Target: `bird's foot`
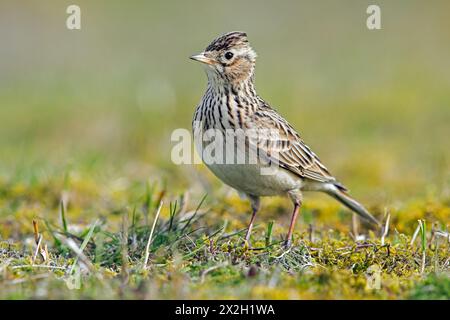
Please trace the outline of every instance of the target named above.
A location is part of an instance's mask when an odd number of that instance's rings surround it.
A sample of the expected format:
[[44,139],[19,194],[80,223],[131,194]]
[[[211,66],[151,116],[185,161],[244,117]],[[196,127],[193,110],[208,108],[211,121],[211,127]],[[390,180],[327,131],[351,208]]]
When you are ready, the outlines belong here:
[[292,246],[292,240],[290,239],[286,239],[288,240],[285,240],[283,245],[284,249],[290,249]]

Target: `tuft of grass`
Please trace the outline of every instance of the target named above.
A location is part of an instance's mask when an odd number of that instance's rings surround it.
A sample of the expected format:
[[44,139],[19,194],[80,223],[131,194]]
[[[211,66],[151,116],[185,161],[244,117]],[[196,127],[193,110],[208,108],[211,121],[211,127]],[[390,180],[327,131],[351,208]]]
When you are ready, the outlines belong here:
[[[46,287],[48,298],[93,298],[100,297],[113,299],[144,298],[242,298],[349,299],[372,298],[394,299],[450,296],[446,285],[440,285],[436,279],[448,278],[449,262],[448,254],[450,245],[444,224],[436,218],[431,231],[421,219],[417,230],[413,230],[415,215],[402,223],[409,225],[409,234],[398,231],[397,214],[405,208],[389,211],[381,238],[361,225],[356,239],[352,233],[352,222],[349,216],[347,225],[318,219],[336,214],[340,208],[318,207],[308,226],[299,222],[293,247],[287,250],[281,246],[286,227],[281,216],[275,217],[262,210],[260,220],[269,219],[266,229],[255,228],[252,248],[242,245],[248,216],[242,213],[242,204],[229,201],[207,203],[205,194],[190,204],[186,191],[180,196],[154,187],[150,196],[144,184],[136,183],[137,189],[129,190],[130,199],[137,199],[124,208],[116,207],[107,202],[103,210],[113,210],[115,214],[100,214],[92,223],[92,214],[79,213],[79,196],[71,199],[71,211],[64,211],[66,226],[51,215],[43,215],[45,228],[38,232],[48,245],[48,259],[45,263],[38,259],[32,264],[30,258],[36,253],[23,242],[29,236],[36,237],[34,230],[26,230],[0,243],[0,283],[5,289],[0,294],[1,298],[35,298],[41,284]],[[367,282],[375,267],[380,272],[381,288],[377,290],[367,289]],[[288,206],[281,202],[270,207],[276,212],[290,212]],[[148,205],[154,214],[149,224],[145,212]],[[421,243],[417,249],[414,244],[419,238]],[[14,228],[22,228],[16,219]],[[156,200],[160,201],[158,207],[154,205]],[[24,289],[18,293],[18,286]]]

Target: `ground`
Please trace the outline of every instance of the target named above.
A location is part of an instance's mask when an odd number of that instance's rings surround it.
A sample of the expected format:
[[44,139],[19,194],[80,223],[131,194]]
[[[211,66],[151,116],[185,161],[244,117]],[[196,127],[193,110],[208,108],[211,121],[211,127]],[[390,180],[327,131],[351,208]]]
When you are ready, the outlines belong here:
[[[134,181],[111,181],[105,189],[89,178],[72,175],[62,182],[67,190],[61,197],[58,184],[51,181],[35,181],[30,185],[2,183],[0,190],[4,203],[14,214],[2,220],[0,256],[0,279],[3,288],[0,295],[4,299],[39,298],[176,299],[248,298],[275,299],[435,299],[448,299],[450,291],[449,268],[449,242],[444,223],[450,215],[449,199],[439,199],[431,196],[425,200],[402,204],[399,208],[388,210],[390,217],[388,234],[382,241],[382,233],[360,223],[354,228],[351,213],[331,201],[311,197],[304,207],[296,229],[294,244],[288,251],[282,245],[282,238],[286,233],[290,207],[289,200],[281,198],[265,201],[254,231],[251,248],[242,240],[249,217],[248,203],[227,192],[218,199],[194,198],[188,192],[175,196],[160,185]],[[43,252],[38,251],[34,235],[33,220],[37,226]],[[379,217],[384,217],[384,208],[372,207],[372,211]],[[423,233],[421,228],[414,238],[414,233],[419,225],[418,219],[425,222]],[[148,251],[147,244],[154,223],[154,229]],[[94,207],[91,199],[101,199]],[[124,201],[129,201],[128,205],[122,207]],[[54,209],[44,209],[47,204]]]
[[[124,299],[207,298],[341,299],[450,299],[449,261],[450,181],[450,80],[449,1],[378,1],[382,11],[382,30],[367,30],[365,1],[284,1],[203,1],[198,7],[184,1],[78,1],[82,14],[81,30],[66,30],[66,3],[45,0],[24,4],[17,1],[1,1],[0,19],[0,299],[65,299],[88,298]],[[171,160],[173,130],[183,128],[190,131],[193,113],[207,85],[202,67],[187,58],[205,48],[214,37],[233,30],[244,30],[258,55],[256,67],[256,91],[283,115],[339,181],[382,222],[386,230],[376,230],[353,218],[351,213],[326,195],[307,193],[295,231],[293,248],[285,251],[280,244],[287,231],[292,205],[286,198],[264,198],[249,248],[241,241],[250,217],[250,205],[212,175],[203,165],[177,165]]]

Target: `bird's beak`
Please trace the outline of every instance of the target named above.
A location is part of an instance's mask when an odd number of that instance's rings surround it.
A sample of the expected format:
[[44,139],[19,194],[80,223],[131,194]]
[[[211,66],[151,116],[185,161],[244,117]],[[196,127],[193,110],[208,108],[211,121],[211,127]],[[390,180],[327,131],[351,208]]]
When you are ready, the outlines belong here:
[[215,62],[215,60],[206,56],[206,55],[204,52],[199,54],[191,56],[190,59],[200,62],[210,65],[214,64]]

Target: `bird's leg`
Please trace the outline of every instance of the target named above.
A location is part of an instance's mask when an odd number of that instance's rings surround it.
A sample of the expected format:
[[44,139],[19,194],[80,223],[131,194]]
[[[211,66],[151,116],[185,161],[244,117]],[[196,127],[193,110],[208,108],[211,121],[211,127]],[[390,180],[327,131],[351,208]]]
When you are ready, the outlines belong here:
[[249,196],[249,198],[251,202],[252,211],[252,215],[246,234],[245,238],[245,242],[250,246],[250,237],[253,226],[253,225],[255,218],[260,206],[260,202],[259,197]]
[[300,205],[299,203],[295,203],[294,206],[294,210],[292,215],[290,224],[289,229],[285,243],[285,247],[289,248],[291,246],[292,242],[292,236],[298,214],[300,210]]
[[290,223],[289,229],[285,243],[285,247],[288,248],[291,246],[292,242],[292,236],[297,218],[301,207],[301,195],[299,194],[294,195],[291,195],[292,200],[293,198],[294,204],[294,208]]
[[252,210],[252,216],[246,233],[245,240],[249,245],[249,243],[250,237],[253,226],[254,221],[256,216],[257,211],[256,210]]

